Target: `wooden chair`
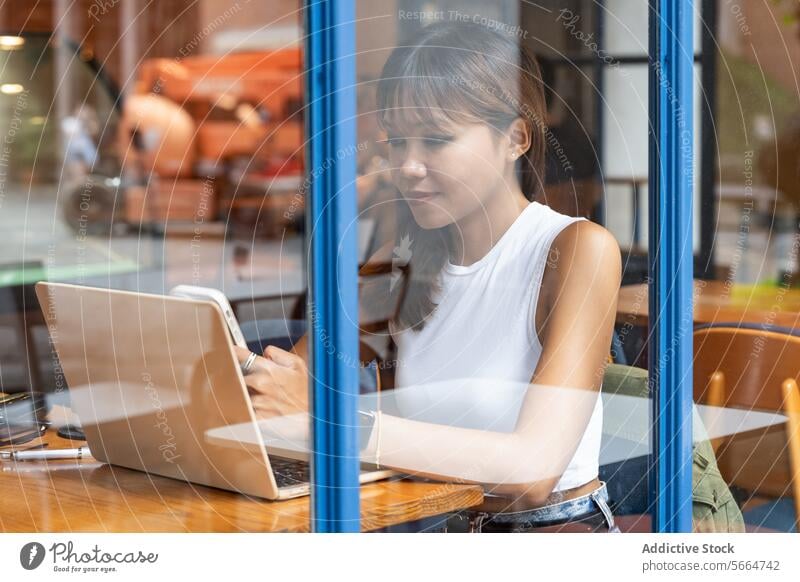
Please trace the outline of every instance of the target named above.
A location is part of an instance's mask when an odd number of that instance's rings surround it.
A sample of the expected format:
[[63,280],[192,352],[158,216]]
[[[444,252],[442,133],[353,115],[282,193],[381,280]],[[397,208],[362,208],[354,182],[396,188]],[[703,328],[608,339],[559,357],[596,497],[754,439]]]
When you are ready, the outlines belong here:
[[800,391],[797,386],[800,375],[800,338],[789,329],[736,323],[732,324],[711,324],[697,327],[694,333],[694,400],[710,405],[778,412],[787,416],[790,420],[784,425],[715,440],[712,444],[718,452],[719,467],[729,483],[739,486],[754,494],[783,497],[788,489],[793,494],[796,518],[800,521]]

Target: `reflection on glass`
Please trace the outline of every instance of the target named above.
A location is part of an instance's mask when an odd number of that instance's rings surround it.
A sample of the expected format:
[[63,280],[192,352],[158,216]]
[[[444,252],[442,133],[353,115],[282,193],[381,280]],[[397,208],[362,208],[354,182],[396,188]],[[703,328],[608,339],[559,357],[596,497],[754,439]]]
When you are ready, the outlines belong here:
[[[0,226],[4,235],[0,258],[0,392],[44,391],[52,425],[45,435],[52,447],[69,443],[55,433],[67,423],[79,438],[84,430],[98,460],[147,471],[130,476],[129,488],[141,493],[146,507],[127,502],[116,468],[74,473],[81,492],[118,513],[111,516],[99,510],[95,524],[63,522],[63,530],[210,529],[308,529],[308,513],[294,515],[290,524],[281,520],[280,503],[273,512],[246,511],[251,495],[269,499],[309,494],[308,478],[280,492],[277,469],[270,473],[264,449],[214,443],[210,431],[234,425],[255,441],[252,409],[222,317],[211,306],[165,297],[180,284],[214,288],[226,297],[248,343],[262,353],[261,339],[291,347],[278,338],[296,330],[305,311],[302,233],[304,218],[303,60],[299,5],[218,1],[145,3],[123,0],[111,3],[9,2],[0,7],[0,119]],[[58,511],[44,502],[35,523],[48,523]],[[34,285],[43,281],[77,284],[45,293]],[[45,497],[57,506],[70,491],[67,485]],[[239,516],[256,514],[258,523],[240,521]],[[175,512],[174,502],[198,504]],[[247,494],[222,493],[196,483]]]
[[[358,3],[358,142],[340,156],[356,158],[361,341],[359,362],[362,482],[381,480],[478,484],[484,493],[483,505],[456,510],[483,531],[539,531],[536,509],[582,498],[587,505],[547,514],[560,528],[604,531],[610,519],[591,495],[605,482],[609,512],[624,531],[649,531],[652,386],[647,368],[647,7],[617,2],[537,3],[403,0],[395,4]],[[10,30],[0,37],[0,136],[9,149],[0,159],[0,224],[6,239],[0,247],[0,388],[5,392],[33,389],[53,392],[53,404],[72,404],[101,459],[269,499],[308,494],[308,467],[289,463],[308,459],[308,346],[339,356],[305,306],[304,245],[305,193],[316,169],[305,168],[302,38],[299,9],[265,3],[169,2],[140,12],[123,0],[102,14],[79,12],[55,2],[43,30]],[[698,270],[718,280],[697,280],[695,310],[696,333],[692,516],[697,531],[796,531],[800,505],[795,354],[797,310],[798,99],[792,53],[799,45],[796,8],[789,3],[733,4],[719,0],[698,11],[696,76],[714,82],[696,91],[696,169],[696,253],[714,260]],[[232,347],[222,315],[207,305],[162,297],[178,283],[219,289],[231,303],[249,350]],[[73,282],[94,289],[60,291],[37,307],[31,286],[41,280]],[[102,295],[103,288],[161,295]],[[250,350],[259,355],[241,377]]]
[[[581,218],[566,216],[532,199],[544,189],[545,153],[555,135],[550,132],[542,75],[535,58],[512,36],[480,24],[460,22],[431,23],[390,53],[373,92],[362,91],[367,114],[378,118],[370,138],[384,145],[369,173],[380,172],[386,186],[379,203],[397,207],[391,234],[362,268],[361,319],[364,341],[376,337],[393,343],[391,390],[362,400],[362,460],[418,478],[484,485],[486,500],[483,509],[506,519],[511,510],[530,512],[513,529],[592,518],[594,528],[615,530],[606,486],[598,480],[604,405],[599,395],[610,346],[621,269],[618,245],[606,230]],[[246,376],[265,430],[302,448],[308,432],[301,393],[308,376],[299,355],[269,350],[261,368]],[[275,401],[284,398],[283,409],[276,415]],[[385,322],[383,330],[372,327],[373,322]]]
[[755,532],[797,532],[800,519],[800,460],[796,438],[799,393],[796,384],[797,317],[800,310],[800,294],[797,290],[798,254],[798,134],[798,96],[794,55],[800,46],[797,3],[786,2],[733,6],[720,0],[707,5],[708,49],[714,52],[704,56],[708,104],[714,140],[703,161],[703,170],[717,176],[702,191],[704,210],[713,217],[713,269],[713,281],[697,281],[694,338],[694,395],[697,402],[739,412],[770,414],[780,421],[765,427],[742,428],[731,435],[711,439],[707,454],[733,494],[720,501],[706,491],[705,510],[698,509],[694,517],[709,519],[717,509],[723,515],[732,502],[741,509],[742,527]]

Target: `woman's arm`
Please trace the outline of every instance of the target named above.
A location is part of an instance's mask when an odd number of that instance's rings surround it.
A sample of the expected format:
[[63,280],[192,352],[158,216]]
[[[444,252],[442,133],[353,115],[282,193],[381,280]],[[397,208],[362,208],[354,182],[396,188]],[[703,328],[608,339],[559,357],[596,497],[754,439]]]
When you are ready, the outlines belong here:
[[[540,504],[547,498],[570,462],[586,428],[598,396],[613,329],[621,271],[619,248],[613,237],[600,226],[581,221],[565,228],[554,240],[542,283],[548,315],[542,329],[543,351],[522,404],[515,431],[507,433],[434,424],[381,414],[361,459],[412,473],[452,481],[492,484],[494,492],[524,498],[532,504]],[[280,362],[299,372],[287,372],[298,386],[308,386],[304,367],[285,360]],[[246,380],[256,394],[274,381],[246,376]],[[275,380],[285,384],[287,374],[270,363]],[[299,430],[305,430],[308,423],[300,423]]]

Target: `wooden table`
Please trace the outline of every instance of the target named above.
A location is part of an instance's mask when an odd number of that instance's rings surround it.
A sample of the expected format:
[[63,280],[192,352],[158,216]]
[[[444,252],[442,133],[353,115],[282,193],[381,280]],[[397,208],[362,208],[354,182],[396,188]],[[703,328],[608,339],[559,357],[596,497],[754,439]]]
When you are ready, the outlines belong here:
[[[800,329],[800,290],[781,287],[747,287],[729,286],[723,281],[712,281],[694,280],[694,323],[719,323],[726,322],[761,324],[768,324],[796,329]],[[622,286],[619,293],[616,324],[646,326],[648,319],[648,289],[647,284]]]
[[[103,464],[90,459],[52,461],[0,461],[0,532],[61,532],[84,531],[119,532],[307,532],[310,527],[309,497],[273,502]],[[361,527],[366,531],[456,511],[479,504],[484,500],[481,486],[394,480],[364,485],[361,489]],[[42,439],[49,444],[49,449],[68,448],[85,443],[74,443],[58,437],[54,431],[49,431]]]

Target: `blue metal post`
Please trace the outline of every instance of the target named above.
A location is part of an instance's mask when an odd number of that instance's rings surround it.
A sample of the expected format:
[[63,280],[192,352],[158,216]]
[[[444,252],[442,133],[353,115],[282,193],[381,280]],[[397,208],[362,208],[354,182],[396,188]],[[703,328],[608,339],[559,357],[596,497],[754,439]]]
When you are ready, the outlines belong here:
[[654,532],[690,532],[692,524],[692,327],[693,258],[692,219],[693,149],[692,92],[693,70],[693,0],[653,0],[650,12],[650,132],[649,218],[650,286],[649,291],[650,335],[649,364],[653,401],[653,450],[656,454],[651,476],[655,476]]
[[358,463],[359,449],[356,415],[358,392],[358,340],[357,229],[347,228],[356,221],[356,107],[355,6],[352,0],[305,0],[306,30],[307,173],[311,179],[308,201],[307,226],[310,259],[309,278],[310,365],[312,470],[311,526],[315,532],[354,532],[360,529]]

